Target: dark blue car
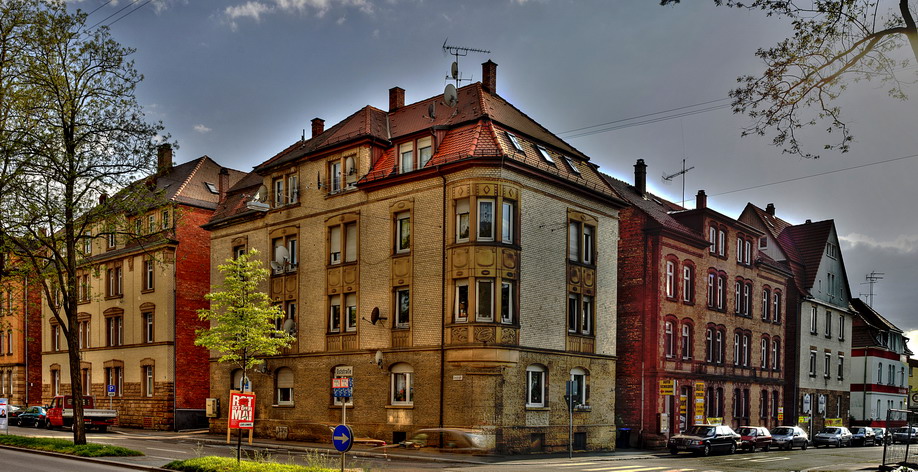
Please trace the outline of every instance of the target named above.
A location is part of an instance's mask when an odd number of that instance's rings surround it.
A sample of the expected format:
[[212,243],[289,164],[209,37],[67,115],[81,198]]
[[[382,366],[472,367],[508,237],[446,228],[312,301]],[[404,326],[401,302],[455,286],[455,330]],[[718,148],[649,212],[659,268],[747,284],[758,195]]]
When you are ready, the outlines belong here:
[[47,423],[47,412],[45,408],[40,406],[33,406],[28,408],[18,416],[18,425],[22,427],[26,427],[30,426],[38,428],[46,427]]

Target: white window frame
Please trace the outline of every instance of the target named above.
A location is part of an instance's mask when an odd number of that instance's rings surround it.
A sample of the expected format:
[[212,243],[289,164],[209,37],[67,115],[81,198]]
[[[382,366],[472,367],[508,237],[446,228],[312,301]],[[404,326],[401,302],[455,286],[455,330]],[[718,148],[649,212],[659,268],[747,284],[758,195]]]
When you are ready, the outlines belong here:
[[[456,225],[455,238],[457,243],[468,242],[470,239],[471,228],[470,205],[471,203],[469,199],[461,199],[455,201],[456,213]],[[464,230],[465,234],[463,237],[463,231]]]
[[508,200],[503,200],[501,204],[501,242],[507,244],[513,244],[515,239],[515,205],[514,201]]
[[688,265],[683,265],[683,301],[689,303],[693,301],[694,284],[693,283],[694,275],[694,271],[692,266]]
[[718,230],[718,255],[723,257],[725,254],[725,245],[726,233],[722,230]]
[[[413,406],[413,390],[414,370],[410,365],[403,363],[397,363],[390,370],[390,405],[397,406]],[[398,391],[404,389],[403,397],[399,399]]]
[[342,183],[341,164],[340,160],[334,160],[329,163],[329,181],[328,186],[329,192],[333,194],[338,193],[342,190]]
[[415,170],[414,147],[413,141],[400,144],[398,148],[398,157],[399,173],[406,173]]
[[825,321],[825,337],[827,338],[831,338],[832,336],[832,313],[829,311],[826,312]]
[[398,254],[402,254],[410,252],[411,246],[411,213],[406,211],[406,212],[397,213],[395,216],[396,222],[396,229],[395,252]]
[[277,208],[284,206],[286,203],[285,180],[282,176],[281,178],[274,179],[273,183],[274,197],[274,207]]
[[154,389],[154,373],[152,365],[146,365],[144,368],[145,397],[153,397]]
[[495,286],[494,279],[490,278],[477,278],[475,281],[475,298],[476,302],[475,313],[475,320],[478,322],[494,322],[494,309],[495,295],[494,290]]
[[[469,283],[467,279],[456,279],[455,284],[454,311],[454,321],[463,323],[468,321],[469,303]],[[465,295],[464,299],[465,306],[461,307],[462,299],[461,294],[464,290]]]
[[515,134],[508,132],[510,131],[505,131],[506,134],[513,146],[517,151],[519,151],[523,152],[524,150],[518,138]]
[[557,165],[556,164],[554,160],[550,155],[547,150],[547,149],[539,145],[536,145],[536,150],[537,148],[538,153],[543,159],[545,161],[553,165]]
[[[478,199],[476,203],[477,207],[476,241],[494,241],[496,230],[496,217],[495,213],[496,207],[496,203],[494,199]],[[489,215],[490,221],[486,221],[483,215]],[[490,214],[484,210],[486,207],[490,209]],[[490,226],[485,226],[489,223]]]
[[692,330],[690,325],[686,323],[682,323],[681,328],[681,356],[683,360],[687,360],[692,358]]
[[429,162],[432,157],[432,137],[425,137],[417,140],[417,146],[418,169],[423,169]]
[[515,314],[514,310],[515,306],[515,291],[514,282],[511,280],[501,280],[501,291],[500,295],[501,303],[500,307],[501,313],[501,324],[514,324]]
[[410,303],[410,287],[401,287],[396,289],[396,297],[395,302],[396,308],[395,315],[395,327],[399,329],[406,329],[410,327]]
[[595,311],[593,296],[582,295],[581,302],[580,334],[585,335],[593,335],[594,310]]
[[294,398],[295,378],[293,370],[288,367],[282,367],[275,372],[276,377],[275,384],[275,404],[279,406],[287,406],[294,405]]
[[298,202],[299,187],[298,184],[298,174],[292,174],[287,177],[287,204],[293,204]]
[[665,289],[667,298],[675,298],[675,262],[667,260],[665,270]]
[[356,332],[358,319],[357,314],[357,296],[354,292],[343,294],[344,304],[343,309],[343,313],[346,332]]
[[588,391],[587,385],[588,379],[587,373],[583,368],[575,367],[570,372],[570,380],[572,383],[572,396],[571,401],[574,402],[574,407],[581,406],[585,406],[589,404]]
[[[547,373],[546,368],[540,365],[529,365],[526,369],[526,408],[544,408],[546,405],[546,389]],[[534,393],[538,393],[538,399],[534,398]]]
[[328,333],[339,333],[343,332],[342,307],[341,303],[342,295],[340,294],[329,296],[329,316]]

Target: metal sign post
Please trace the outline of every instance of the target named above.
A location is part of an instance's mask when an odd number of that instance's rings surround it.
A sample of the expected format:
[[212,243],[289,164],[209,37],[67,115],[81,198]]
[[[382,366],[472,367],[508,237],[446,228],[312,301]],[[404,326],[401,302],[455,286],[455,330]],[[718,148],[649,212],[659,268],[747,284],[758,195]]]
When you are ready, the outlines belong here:
[[568,404],[569,420],[569,458],[573,458],[573,415],[574,393],[573,391],[574,387],[574,382],[569,379],[566,383],[566,391],[565,398]]
[[351,428],[346,425],[346,408],[348,399],[352,397],[353,387],[353,377],[337,377],[332,379],[333,396],[336,398],[343,398],[342,405],[342,424],[335,428],[333,435],[333,443],[335,447],[341,454],[341,471],[344,472],[346,460],[346,452],[349,451],[353,443],[352,439],[353,435]]

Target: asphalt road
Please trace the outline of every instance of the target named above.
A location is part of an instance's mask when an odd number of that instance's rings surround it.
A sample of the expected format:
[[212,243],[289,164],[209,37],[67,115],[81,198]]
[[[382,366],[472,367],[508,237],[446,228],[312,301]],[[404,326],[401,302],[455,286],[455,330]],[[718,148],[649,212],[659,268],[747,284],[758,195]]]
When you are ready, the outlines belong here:
[[77,463],[72,459],[42,454],[5,449],[0,448],[0,464],[4,464],[3,470],[22,472],[41,472],[75,470],[83,472],[118,472],[135,470],[125,467],[105,465],[82,461]]
[[[644,451],[624,450],[614,454],[602,453],[590,454],[576,453],[572,461],[565,456],[517,456],[509,460],[491,458],[487,461],[468,455],[463,460],[477,463],[463,463],[449,462],[449,458],[437,457],[438,461],[427,461],[410,460],[399,457],[398,448],[392,450],[394,455],[386,457],[367,449],[362,453],[348,455],[347,466],[377,471],[402,472],[431,470],[454,471],[538,472],[545,471],[594,472],[672,472],[809,471],[875,471],[881,460],[883,447],[812,448],[806,450],[778,451],[713,455],[709,457],[698,457],[684,453],[676,456],[660,451]],[[125,429],[102,433],[88,432],[87,437],[88,442],[116,445],[142,451],[146,456],[135,458],[108,458],[108,460],[145,466],[158,467],[176,459],[185,459],[208,455],[236,457],[235,442],[226,445],[223,441],[203,441],[203,435],[175,433],[165,435]],[[340,455],[335,453],[305,452],[299,448],[285,448],[282,443],[269,450],[244,446],[244,457],[305,465],[321,465],[338,468]],[[52,431],[12,426],[8,434],[65,438],[72,439],[72,432],[59,430]],[[23,459],[15,459],[17,472],[60,470],[120,470],[116,469],[90,469],[91,464],[84,462],[75,467],[73,462],[68,466],[46,464],[40,468],[20,468]],[[24,460],[31,467],[37,462],[35,453]],[[12,463],[4,459],[0,455],[0,464]]]

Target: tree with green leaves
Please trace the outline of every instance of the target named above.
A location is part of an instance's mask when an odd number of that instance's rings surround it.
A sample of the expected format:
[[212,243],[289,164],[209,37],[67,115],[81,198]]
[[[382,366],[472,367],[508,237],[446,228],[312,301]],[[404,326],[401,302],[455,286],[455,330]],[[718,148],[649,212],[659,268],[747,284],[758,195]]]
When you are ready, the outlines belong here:
[[[743,131],[743,135],[764,135],[774,132],[773,144],[783,148],[783,152],[816,159],[819,155],[806,151],[798,140],[798,131],[807,126],[825,126],[826,133],[836,137],[822,146],[824,150],[849,151],[853,139],[850,128],[841,118],[841,108],[834,102],[853,82],[876,81],[886,86],[889,96],[902,100],[907,98],[903,85],[914,83],[915,73],[906,69],[912,61],[918,61],[918,32],[914,2],[907,0],[814,0],[800,3],[786,0],[714,0],[717,5],[763,11],[766,15],[790,19],[794,34],[773,47],[759,49],[755,54],[765,62],[766,70],[758,75],[746,75],[738,78],[739,86],[730,92],[734,113],[747,114],[753,123]],[[680,3],[680,0],[661,0],[662,5]]]
[[[102,205],[99,197],[111,195],[155,169],[156,146],[165,140],[161,123],[148,123],[134,93],[142,78],[129,58],[133,51],[118,44],[105,27],[88,29],[86,12],[69,13],[63,1],[7,0],[0,5],[0,158],[4,164],[3,186],[0,201],[0,250],[18,262],[17,269],[29,274],[42,291],[46,309],[61,329],[68,354],[71,394],[79,398],[84,394],[80,376],[80,351],[78,333],[78,293],[77,271],[91,262],[84,248],[94,239],[108,236],[92,231],[102,222],[108,222],[109,232],[124,231],[123,218],[141,205],[149,205],[135,198],[110,198]],[[86,444],[82,402],[74,402],[74,444]]]
[[[257,258],[259,252],[255,248],[217,267],[224,278],[217,290],[204,296],[211,304],[210,308],[199,310],[200,319],[211,322],[211,328],[198,331],[195,344],[219,352],[218,362],[234,364],[242,369],[242,379],[247,379],[249,370],[264,362],[263,356],[278,355],[282,349],[291,345],[295,338],[287,332],[277,327],[277,322],[283,318],[284,314],[280,306],[273,304],[269,296],[259,286],[267,279],[269,272]],[[241,460],[241,430],[237,445],[237,461]]]

